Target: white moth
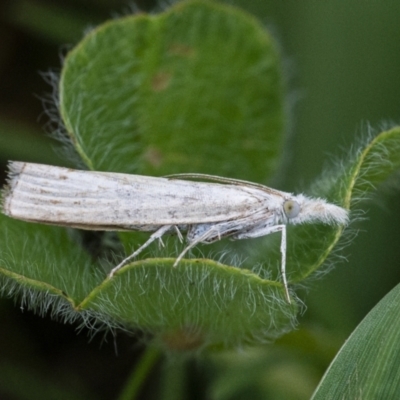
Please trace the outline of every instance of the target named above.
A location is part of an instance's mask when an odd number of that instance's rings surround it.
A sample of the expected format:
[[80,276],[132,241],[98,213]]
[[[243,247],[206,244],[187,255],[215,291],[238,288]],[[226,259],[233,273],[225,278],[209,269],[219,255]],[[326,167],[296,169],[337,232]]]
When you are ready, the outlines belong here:
[[[3,194],[3,212],[7,215],[20,220],[94,230],[132,230],[153,232],[147,241],[111,271],[109,277],[125,265],[151,243],[168,232],[176,231],[181,239],[180,231],[186,231],[188,245],[177,258],[174,267],[188,251],[199,243],[211,243],[226,237],[237,240],[258,237],[281,231],[281,272],[287,300],[290,302],[286,272],[286,224],[321,223],[332,225],[346,224],[348,217],[347,211],[322,199],[307,197],[301,194],[295,195],[250,182],[201,174],[185,174],[164,178],[116,173],[84,171],[30,163],[10,162],[8,184]],[[184,178],[213,180],[220,183],[188,181]]]

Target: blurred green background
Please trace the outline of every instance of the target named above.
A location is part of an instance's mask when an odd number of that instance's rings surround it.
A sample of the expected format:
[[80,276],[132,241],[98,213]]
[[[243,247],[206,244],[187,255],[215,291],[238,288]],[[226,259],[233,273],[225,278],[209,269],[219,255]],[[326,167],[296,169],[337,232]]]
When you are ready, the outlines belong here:
[[[282,2],[264,0],[244,1],[229,1],[244,8],[265,23],[279,42],[285,61],[291,122],[285,165],[285,178],[273,183],[277,188],[292,191],[306,190],[316,176],[337,157],[345,156],[357,137],[367,133],[369,124],[378,129],[383,121],[400,121],[400,2],[342,1],[289,0]],[[59,71],[63,54],[80,39],[85,31],[109,18],[129,13],[136,9],[150,11],[157,1],[87,0],[8,0],[0,3],[0,169],[3,182],[6,163],[9,159],[49,163],[58,161],[57,143],[47,136],[49,118],[43,112],[43,101],[49,98],[52,89],[41,74],[53,69]],[[104,342],[100,333],[90,343],[85,329],[78,335],[75,326],[68,326],[52,321],[49,316],[43,319],[28,312],[8,299],[1,299],[0,307],[0,398],[31,398],[32,392],[10,397],[6,389],[13,379],[24,382],[30,388],[37,386],[38,394],[46,385],[52,399],[54,393],[86,393],[82,398],[113,399],[141,354],[140,338],[120,333],[114,338],[109,334]],[[395,212],[400,201],[399,191],[378,192],[377,201],[365,205],[367,220],[357,224],[358,238],[342,253],[348,258],[322,279],[314,282],[302,295],[307,309],[300,319],[300,331],[322,332],[321,337],[330,336],[335,352],[369,310],[400,281],[400,216]],[[198,398],[207,398],[201,382],[207,380],[198,364],[193,364],[191,385]],[[160,365],[152,374],[143,392],[143,398],[152,398],[159,383]],[[327,366],[333,351],[320,368],[321,374]]]

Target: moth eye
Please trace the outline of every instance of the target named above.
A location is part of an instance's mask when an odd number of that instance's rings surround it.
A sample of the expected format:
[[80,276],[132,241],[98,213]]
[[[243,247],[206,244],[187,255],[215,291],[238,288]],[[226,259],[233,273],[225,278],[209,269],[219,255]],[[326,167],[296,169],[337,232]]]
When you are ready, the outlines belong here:
[[292,218],[297,217],[300,211],[300,206],[296,201],[292,200],[286,200],[283,205],[285,214],[288,218]]

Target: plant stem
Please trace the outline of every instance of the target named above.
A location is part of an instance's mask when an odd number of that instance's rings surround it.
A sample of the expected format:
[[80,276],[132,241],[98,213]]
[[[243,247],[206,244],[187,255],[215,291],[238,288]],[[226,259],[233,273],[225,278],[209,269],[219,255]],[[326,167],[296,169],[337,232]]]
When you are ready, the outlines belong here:
[[134,400],[137,396],[141,387],[149,372],[159,358],[161,354],[159,350],[152,346],[148,346],[139,362],[136,366],[131,375],[127,380],[126,384],[117,400]]

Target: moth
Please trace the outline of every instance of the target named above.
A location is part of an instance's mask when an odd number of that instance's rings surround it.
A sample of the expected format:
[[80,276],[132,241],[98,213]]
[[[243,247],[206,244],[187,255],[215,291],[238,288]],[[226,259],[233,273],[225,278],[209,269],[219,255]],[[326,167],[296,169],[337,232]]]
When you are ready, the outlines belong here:
[[[240,180],[200,174],[181,174],[168,177],[155,177],[106,172],[83,171],[53,166],[21,162],[9,162],[8,184],[3,192],[3,212],[10,217],[26,221],[93,230],[132,231],[130,230],[152,232],[148,240],[110,272],[109,278],[158,238],[161,242],[163,234],[175,232],[182,238],[181,232],[186,232],[187,245],[175,261],[175,267],[189,250],[200,243],[211,243],[227,237],[234,240],[254,238],[281,232],[281,272],[286,298],[290,304],[290,298],[286,273],[286,224],[319,223],[331,225],[345,225],[348,220],[348,211],[321,198],[311,198],[302,194],[294,195],[258,184]],[[198,182],[189,179],[206,180],[213,182]]]

